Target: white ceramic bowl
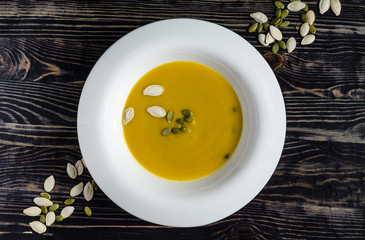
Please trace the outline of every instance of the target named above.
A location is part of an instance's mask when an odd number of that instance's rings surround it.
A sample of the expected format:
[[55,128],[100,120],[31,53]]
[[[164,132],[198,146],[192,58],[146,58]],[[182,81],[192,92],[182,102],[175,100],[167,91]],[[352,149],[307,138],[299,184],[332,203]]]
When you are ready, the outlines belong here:
[[[190,19],[172,19],[152,23],[137,29],[124,36],[110,47],[97,62],[87,79],[81,95],[78,112],[78,134],[81,151],[92,176],[106,195],[124,210],[144,220],[163,225],[186,227],[205,225],[227,217],[247,204],[258,194],[268,181],[276,168],[284,144],[286,123],[285,108],[281,91],[274,74],[264,59],[250,44],[237,34],[221,26],[209,22]],[[121,116],[127,96],[134,85],[146,72],[159,65],[174,61],[194,61],[209,66],[224,76],[234,88],[241,103],[243,114],[243,129],[241,139],[236,150],[227,164],[213,174],[199,180],[187,182],[174,182],[162,180],[146,171],[133,157],[126,144],[121,123]]]

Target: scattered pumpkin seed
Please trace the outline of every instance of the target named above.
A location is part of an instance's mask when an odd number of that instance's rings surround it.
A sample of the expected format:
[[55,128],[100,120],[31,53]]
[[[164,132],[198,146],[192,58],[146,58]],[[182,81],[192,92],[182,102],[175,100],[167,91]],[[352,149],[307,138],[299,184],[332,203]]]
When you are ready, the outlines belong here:
[[282,19],[280,17],[276,17],[272,19],[271,24],[278,25],[282,22]]
[[184,116],[184,121],[188,123],[191,123],[193,121],[192,117],[188,116],[186,116],[185,118]]
[[75,167],[75,166],[70,163],[68,163],[66,169],[68,175],[71,179],[75,179],[77,176],[77,171]]
[[260,33],[262,32],[263,28],[263,24],[261,23],[260,22],[257,28],[257,32]]
[[47,214],[48,212],[48,210],[46,206],[41,206],[41,210],[43,214]]
[[151,85],[147,87],[143,90],[143,95],[152,96],[157,96],[161,95],[164,91],[164,88],[162,86],[158,85]]
[[282,41],[278,41],[278,44],[280,48],[285,50],[286,49],[286,45],[284,41],[280,40]]
[[310,25],[309,31],[311,32],[309,33],[315,34],[316,33],[316,29],[314,25]]
[[134,115],[134,109],[133,107],[129,107],[126,109],[125,110],[122,115],[122,119],[123,125],[126,125],[133,119]]
[[81,176],[84,170],[84,166],[81,160],[78,160],[75,165],[75,167],[77,171],[77,175],[80,176]]
[[274,26],[270,26],[270,33],[272,37],[276,40],[282,40],[282,34],[280,30]]
[[73,197],[78,196],[83,190],[84,184],[85,183],[81,182],[80,183],[74,186],[70,191],[70,196]]
[[266,15],[261,12],[257,12],[250,14],[251,19],[252,18],[259,23],[264,23],[268,21],[268,19]]
[[284,21],[278,26],[284,28],[290,25],[290,21]]
[[40,215],[41,211],[42,213],[41,208],[34,206],[30,207],[29,207],[23,210],[23,213],[28,216],[36,216]]
[[262,33],[258,35],[258,40],[260,43],[261,44],[264,46],[268,46],[269,44],[266,43],[265,40],[266,37],[264,33],[263,35]]
[[300,30],[300,34],[303,38],[304,37],[308,34],[309,30],[309,28],[310,28],[308,23],[303,23],[301,26]]
[[276,8],[275,12],[275,16],[279,18],[281,17],[281,11],[282,13],[281,9],[277,8]]
[[302,10],[306,12],[307,12],[309,8],[307,3],[302,1],[305,5],[305,6]]
[[81,161],[83,164],[85,168],[87,168],[84,158],[82,156]]
[[53,212],[57,210],[59,208],[59,204],[55,204],[57,203],[54,204],[49,207],[49,211],[53,211]]
[[91,209],[87,206],[85,206],[84,211],[86,215],[90,217],[92,214],[92,213]]
[[183,125],[184,124],[184,120],[180,118],[177,118],[176,121],[177,123]]
[[53,203],[53,202],[46,198],[42,197],[37,197],[33,199],[34,203],[39,206],[42,207],[40,206],[44,206],[48,207],[52,205]]
[[180,131],[183,132],[187,132],[188,130],[189,129],[185,126],[181,126],[183,127],[180,127]]
[[309,10],[306,14],[308,18],[308,22],[310,25],[314,25],[313,24],[315,20],[315,14],[313,10]]
[[47,193],[47,192],[44,192],[40,193],[40,196],[50,200],[51,198],[50,194]]
[[181,130],[178,128],[172,128],[171,131],[173,134],[177,134],[181,133]]
[[253,23],[249,25],[248,32],[251,33],[256,31],[258,26],[258,23]]
[[319,10],[320,14],[323,14],[329,10],[330,6],[330,0],[320,0],[319,5]]
[[266,22],[264,24],[263,22],[263,27],[267,32],[269,29],[270,24]]
[[45,215],[41,215],[39,221],[44,224],[46,221],[46,216]]
[[70,205],[74,203],[75,199],[73,198],[69,198],[65,200],[64,203],[66,205]]
[[48,213],[45,218],[46,227],[47,226],[51,226],[55,221],[56,217],[54,212],[52,211],[53,212],[48,212]]
[[173,111],[168,111],[167,116],[167,120],[169,124],[173,119]]
[[300,26],[295,26],[295,29],[298,30],[300,29]]
[[166,112],[162,107],[158,106],[152,106],[147,108],[147,112],[154,117],[159,117],[157,118],[164,117],[166,116]]
[[64,221],[62,220],[64,219],[62,215],[58,215],[59,216],[56,216],[55,220],[58,222]]
[[290,37],[287,41],[287,42],[286,44],[288,53],[291,53],[296,47],[296,41],[294,37]]
[[288,9],[284,9],[283,11],[282,9],[281,16],[279,16],[283,19],[287,17],[289,13],[289,10]]
[[339,0],[330,0],[330,3],[331,9],[336,16],[339,16],[341,12],[341,4]]
[[96,182],[93,180],[92,179],[91,184],[92,186],[95,191],[98,190],[98,186]]
[[53,175],[50,175],[44,182],[44,188],[46,192],[51,192],[53,189],[55,185],[55,179]]
[[301,44],[304,45],[308,45],[314,42],[315,38],[315,35],[311,34],[307,35],[302,39]]
[[288,10],[292,11],[293,12],[297,12],[303,9],[304,7],[305,9],[305,4],[303,2],[299,1],[294,1],[290,3],[287,6]]
[[68,218],[74,211],[76,209],[72,206],[65,206],[67,207],[63,208],[60,214],[63,218],[63,219]]
[[283,9],[285,7],[283,3],[280,1],[275,1],[275,6],[279,9]]
[[88,182],[85,186],[83,192],[84,197],[86,201],[90,201],[93,197],[94,192],[94,188],[92,187],[91,182]]
[[37,232],[36,233],[40,234],[44,233],[47,229],[47,228],[42,222],[38,221],[33,221],[29,223],[29,224],[33,231]]
[[161,135],[163,136],[167,136],[171,131],[171,129],[169,128],[165,128],[161,131]]
[[274,42],[275,40],[270,33],[269,31],[266,35],[265,42],[268,44],[270,44]]
[[301,19],[304,23],[308,23],[309,21],[308,15],[306,14],[301,14]]
[[181,112],[185,117],[189,117],[189,116],[193,115],[191,111],[187,109],[182,110]]
[[278,43],[274,43],[276,44],[273,44],[272,48],[272,52],[275,54],[278,52],[279,48],[279,47]]

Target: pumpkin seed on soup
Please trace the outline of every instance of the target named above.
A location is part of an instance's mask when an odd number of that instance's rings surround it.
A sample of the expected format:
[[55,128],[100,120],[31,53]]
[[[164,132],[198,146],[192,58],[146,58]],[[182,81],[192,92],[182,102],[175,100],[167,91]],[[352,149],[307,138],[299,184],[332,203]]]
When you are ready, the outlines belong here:
[[187,109],[185,109],[180,112],[186,117],[188,117],[192,115],[192,112],[189,110]]
[[166,128],[162,130],[161,133],[162,136],[167,136],[171,131],[171,129],[170,128]]
[[181,130],[178,128],[172,128],[171,131],[173,134],[177,134],[181,133]]

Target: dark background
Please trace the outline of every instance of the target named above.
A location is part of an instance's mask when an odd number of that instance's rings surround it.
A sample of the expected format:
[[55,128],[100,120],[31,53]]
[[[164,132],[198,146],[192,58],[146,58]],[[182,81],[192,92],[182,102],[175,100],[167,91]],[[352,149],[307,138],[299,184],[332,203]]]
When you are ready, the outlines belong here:
[[[246,27],[254,21],[248,15],[253,12],[261,11],[272,17],[274,12],[273,1],[196,0],[158,1],[53,1],[14,0],[0,2],[0,239],[207,239],[365,239],[364,187],[365,167],[365,2],[361,0],[342,1],[342,13],[338,18],[329,10],[324,16],[318,13],[318,1],[308,1],[309,8],[316,12],[316,42],[307,46],[300,45],[289,55],[284,50],[275,55],[270,53],[270,48],[261,46],[257,41],[257,34],[249,34]],[[38,218],[25,216],[21,210],[33,205],[32,201],[43,189],[43,181],[51,174],[55,175],[57,183],[51,199],[60,202],[68,196],[69,189],[80,181],[92,180],[87,171],[75,181],[67,177],[65,169],[68,162],[74,163],[81,157],[77,137],[76,119],[78,103],[83,84],[96,61],[110,45],[127,33],[141,26],[155,21],[177,17],[207,20],[231,29],[254,45],[270,64],[282,89],[287,111],[287,132],[285,146],[278,167],[267,185],[253,201],[231,216],[207,226],[192,228],[173,228],[152,224],[136,218],[119,208],[99,190],[89,204],[93,211],[93,217],[88,217],[81,211],[86,202],[77,196],[75,213],[68,219],[53,225],[43,235],[33,234],[27,223]],[[283,33],[286,39],[291,36],[301,40],[293,27],[301,23],[297,14],[293,13],[287,18],[293,22]]]

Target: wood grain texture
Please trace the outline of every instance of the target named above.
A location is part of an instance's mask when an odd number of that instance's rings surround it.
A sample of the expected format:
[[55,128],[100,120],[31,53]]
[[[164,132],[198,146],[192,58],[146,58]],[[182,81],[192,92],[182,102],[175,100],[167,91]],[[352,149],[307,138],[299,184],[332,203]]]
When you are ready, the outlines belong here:
[[[274,12],[273,1],[264,0],[260,1],[209,0],[195,1],[182,0],[160,1],[46,1],[0,1],[0,239],[203,239],[365,239],[365,9],[364,1],[342,1],[342,14],[336,18],[330,11],[323,15],[319,15],[316,1],[308,1],[308,6],[318,14],[315,24],[317,28],[316,40],[311,46],[299,46],[292,54],[280,53],[272,56],[269,48],[259,45],[256,34],[247,34],[247,27],[253,21],[248,14],[261,10],[272,17]],[[174,228],[156,225],[137,219],[118,207],[99,190],[88,204],[93,209],[93,217],[87,217],[82,209],[86,202],[77,196],[75,215],[61,223],[50,227],[45,235],[34,234],[27,224],[35,218],[25,216],[22,212],[42,190],[43,180],[51,174],[55,175],[57,185],[52,196],[54,201],[61,203],[68,195],[69,189],[80,181],[89,182],[92,178],[88,172],[75,180],[68,179],[65,172],[67,162],[74,163],[81,157],[77,139],[76,117],[79,98],[88,73],[101,55],[110,45],[129,32],[145,24],[164,19],[177,17],[192,18],[210,21],[231,29],[251,43],[271,64],[283,92],[287,116],[287,135],[283,153],[276,171],[266,186],[254,200],[236,213],[218,222],[198,228]],[[285,37],[294,36],[298,42],[300,37],[292,27],[283,31]],[[300,24],[299,16],[290,13],[288,18],[294,26]]]

